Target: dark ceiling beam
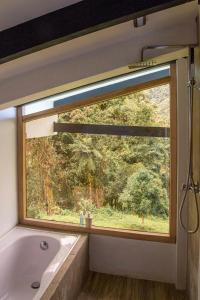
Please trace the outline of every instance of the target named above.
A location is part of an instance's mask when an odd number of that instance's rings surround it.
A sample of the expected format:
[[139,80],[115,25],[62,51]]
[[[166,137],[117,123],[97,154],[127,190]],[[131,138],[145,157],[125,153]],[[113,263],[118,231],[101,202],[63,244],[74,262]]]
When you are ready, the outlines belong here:
[[122,0],[85,0],[75,4],[31,20],[0,32],[0,64],[31,53],[81,36],[111,26],[145,15],[165,9],[185,3],[194,0]]

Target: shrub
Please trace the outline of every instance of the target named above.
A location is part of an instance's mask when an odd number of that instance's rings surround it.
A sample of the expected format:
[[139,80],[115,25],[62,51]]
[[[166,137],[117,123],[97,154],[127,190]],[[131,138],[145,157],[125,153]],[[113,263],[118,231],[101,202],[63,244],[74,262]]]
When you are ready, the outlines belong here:
[[166,189],[162,187],[164,186],[158,174],[146,169],[141,169],[135,173],[130,176],[127,181],[127,185],[121,194],[119,198],[123,210],[128,211],[132,211],[138,215],[138,216],[143,218],[149,215],[166,218],[168,215],[168,209],[167,196]]

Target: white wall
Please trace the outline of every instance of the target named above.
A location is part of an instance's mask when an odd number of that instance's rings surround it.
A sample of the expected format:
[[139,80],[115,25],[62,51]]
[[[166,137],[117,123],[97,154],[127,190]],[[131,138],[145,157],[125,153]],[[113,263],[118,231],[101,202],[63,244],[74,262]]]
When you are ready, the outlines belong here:
[[120,238],[106,236],[90,235],[90,269],[93,271],[105,273],[114,274],[136,278],[174,283],[176,282],[176,259],[175,255],[176,249],[176,244],[168,244]]
[[8,108],[10,109],[0,110],[0,139],[1,143],[0,150],[0,237],[7,232],[17,224],[17,178],[16,174],[17,170],[16,165],[17,161],[16,156],[16,108]]

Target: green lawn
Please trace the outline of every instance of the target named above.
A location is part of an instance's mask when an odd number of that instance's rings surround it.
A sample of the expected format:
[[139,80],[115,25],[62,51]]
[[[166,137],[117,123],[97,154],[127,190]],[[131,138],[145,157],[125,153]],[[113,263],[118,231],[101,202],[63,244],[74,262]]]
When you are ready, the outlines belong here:
[[[95,211],[92,215],[93,215],[93,225],[103,227],[107,227],[125,229],[138,230],[152,232],[169,233],[169,223],[168,219],[165,220],[160,218],[152,217],[145,218],[143,225],[141,219],[137,215],[129,214],[125,214],[121,212],[115,211],[109,209],[103,208]],[[79,224],[79,214],[76,212],[68,210],[64,210],[61,214],[56,214],[49,216],[45,214],[40,214],[39,218],[42,219],[58,221],[70,223],[74,223]]]

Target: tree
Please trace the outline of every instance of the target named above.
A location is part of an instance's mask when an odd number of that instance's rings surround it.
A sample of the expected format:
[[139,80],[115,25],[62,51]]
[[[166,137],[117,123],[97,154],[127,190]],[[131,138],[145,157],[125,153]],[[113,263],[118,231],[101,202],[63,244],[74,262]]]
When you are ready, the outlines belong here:
[[28,207],[33,208],[40,210],[44,209],[49,216],[51,214],[53,209],[54,209],[55,203],[53,195],[53,178],[54,168],[57,163],[57,155],[53,145],[51,137],[39,137],[41,138],[28,139],[26,143],[26,149],[27,153],[26,157],[27,173],[28,188],[27,189],[27,197]]
[[161,180],[157,174],[153,172],[146,169],[142,169],[132,175],[128,179],[127,184],[125,188],[121,194],[119,198],[119,202],[120,202],[123,210],[127,211],[131,211],[135,213],[143,219],[149,215],[151,215],[163,217],[167,217],[168,215],[167,195]]

